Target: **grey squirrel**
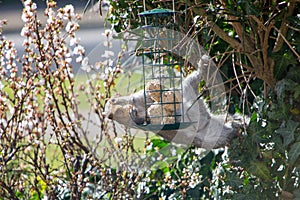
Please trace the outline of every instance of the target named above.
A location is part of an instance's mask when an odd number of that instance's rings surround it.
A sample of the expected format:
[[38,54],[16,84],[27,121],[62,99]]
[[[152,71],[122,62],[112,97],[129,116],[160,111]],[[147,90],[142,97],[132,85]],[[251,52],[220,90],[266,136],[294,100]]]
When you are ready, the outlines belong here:
[[[194,123],[185,128],[176,130],[159,130],[154,132],[161,136],[166,140],[182,144],[192,144],[196,146],[209,149],[223,147],[229,144],[232,139],[238,136],[239,133],[244,124],[242,117],[238,115],[232,116],[225,114],[216,115],[211,113],[205,102],[198,96],[200,95],[198,90],[199,84],[205,74],[207,69],[212,62],[208,55],[203,55],[198,64],[198,69],[193,72],[184,79],[183,84],[183,105],[185,113],[183,114],[184,118]],[[105,106],[105,112],[108,118],[113,120],[130,128],[137,128],[145,122],[145,107],[144,90],[141,90],[131,95],[110,99]],[[146,102],[150,103],[154,100],[146,93]]]

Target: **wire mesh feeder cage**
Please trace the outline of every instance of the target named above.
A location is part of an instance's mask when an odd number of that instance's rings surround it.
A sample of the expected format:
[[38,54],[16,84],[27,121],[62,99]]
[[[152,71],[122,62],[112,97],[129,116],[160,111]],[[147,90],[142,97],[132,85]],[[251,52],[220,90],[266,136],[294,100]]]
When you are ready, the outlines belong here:
[[137,49],[136,52],[138,56],[142,56],[143,74],[144,98],[145,118],[144,123],[139,127],[145,130],[172,130],[185,128],[191,124],[191,122],[186,122],[184,118],[183,91],[183,70],[184,60],[179,56],[177,46],[179,43],[179,35],[177,30],[178,28],[175,22],[175,12],[168,9],[153,9],[155,10],[146,11],[139,14],[144,20],[145,24],[142,28],[144,32],[141,48]]

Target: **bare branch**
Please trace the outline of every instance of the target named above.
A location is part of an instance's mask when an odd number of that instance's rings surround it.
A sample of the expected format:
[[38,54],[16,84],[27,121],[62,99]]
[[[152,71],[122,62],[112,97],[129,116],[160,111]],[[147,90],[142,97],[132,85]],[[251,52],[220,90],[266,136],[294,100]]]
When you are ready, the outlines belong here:
[[212,22],[208,22],[208,23],[211,27],[214,32],[222,39],[225,41],[231,46],[239,52],[244,52],[245,50],[243,46],[235,39],[231,37],[218,26]]
[[300,63],[300,56],[297,52],[291,45],[287,40],[283,34],[281,34],[280,30],[278,30],[274,25],[273,27],[278,33],[282,38],[284,42],[288,45],[292,52],[294,53]]

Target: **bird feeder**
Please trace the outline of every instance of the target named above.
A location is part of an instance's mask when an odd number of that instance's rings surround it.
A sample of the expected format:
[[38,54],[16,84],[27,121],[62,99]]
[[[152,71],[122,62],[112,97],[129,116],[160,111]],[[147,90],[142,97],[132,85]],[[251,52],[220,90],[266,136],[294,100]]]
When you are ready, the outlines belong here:
[[179,36],[176,31],[178,28],[175,22],[175,18],[176,12],[168,9],[153,9],[139,14],[145,24],[142,28],[144,34],[141,47],[135,51],[138,56],[142,56],[144,97],[145,117],[143,124],[139,125],[141,129],[148,130],[171,130],[185,128],[192,122],[185,122],[184,116],[183,95],[183,59],[178,56],[178,50]]

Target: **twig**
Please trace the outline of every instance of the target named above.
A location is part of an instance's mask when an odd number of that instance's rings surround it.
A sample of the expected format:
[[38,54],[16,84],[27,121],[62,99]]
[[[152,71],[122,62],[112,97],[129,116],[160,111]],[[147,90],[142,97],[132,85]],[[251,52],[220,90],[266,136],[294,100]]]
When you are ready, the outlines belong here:
[[287,18],[293,15],[293,13],[295,9],[295,2],[296,1],[292,0],[288,3],[288,12],[286,13],[285,14],[282,20],[280,31],[277,32],[279,33],[273,49],[273,52],[277,52],[281,49],[284,42],[284,39],[287,33],[288,29],[288,22]]
[[300,56],[296,51],[287,40],[283,34],[281,34],[280,30],[278,30],[274,25],[273,27],[278,33],[282,38],[284,41],[289,47],[293,53],[294,53],[300,63]]
[[214,23],[212,22],[208,22],[208,25],[211,26],[212,30],[222,39],[225,41],[239,52],[244,52],[244,49],[242,45],[235,39],[231,37],[229,37],[227,33],[222,30],[224,29],[222,29]]
[[249,84],[250,79],[252,74],[250,72],[249,79],[246,78],[246,75],[244,70],[243,65],[241,61],[241,57],[240,59],[240,66],[243,78],[244,78],[245,82],[251,93],[255,98],[257,98],[254,92]]

